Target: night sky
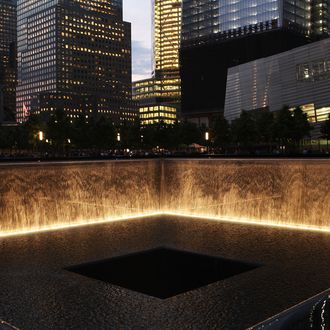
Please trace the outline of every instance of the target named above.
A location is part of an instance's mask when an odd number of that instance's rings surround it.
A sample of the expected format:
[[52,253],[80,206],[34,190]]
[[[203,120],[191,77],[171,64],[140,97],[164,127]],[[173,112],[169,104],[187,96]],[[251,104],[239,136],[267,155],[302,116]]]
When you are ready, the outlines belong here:
[[125,20],[132,23],[132,35],[133,57],[133,80],[143,79],[151,76],[151,43],[152,45],[151,36],[151,0],[124,0],[124,16]]

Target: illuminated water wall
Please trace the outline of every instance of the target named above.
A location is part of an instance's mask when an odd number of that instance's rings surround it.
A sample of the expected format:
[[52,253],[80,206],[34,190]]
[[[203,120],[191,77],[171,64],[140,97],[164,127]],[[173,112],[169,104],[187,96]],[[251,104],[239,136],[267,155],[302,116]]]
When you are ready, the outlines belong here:
[[10,233],[29,231],[51,227],[59,227],[134,217],[159,213],[169,213],[234,220],[279,224],[317,227],[330,229],[330,161],[314,160],[143,160],[139,161],[123,161],[13,165],[0,165],[0,236]]
[[166,192],[162,203],[164,212],[174,210],[179,213],[194,215],[267,222],[271,223],[320,227],[330,227],[330,161],[323,160],[188,160],[176,161],[167,160],[163,175],[165,182]]
[[159,210],[159,163],[152,161],[120,161],[118,162],[94,162],[63,164],[0,165],[0,234],[6,232],[29,230],[54,226],[72,225],[72,224],[114,219],[151,213]]

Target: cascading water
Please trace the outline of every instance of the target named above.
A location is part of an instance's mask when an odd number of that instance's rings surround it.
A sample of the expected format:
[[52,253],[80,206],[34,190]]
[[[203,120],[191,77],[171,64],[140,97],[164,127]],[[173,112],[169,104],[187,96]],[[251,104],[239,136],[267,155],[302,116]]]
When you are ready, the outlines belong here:
[[330,229],[330,161],[324,160],[148,160],[144,161],[120,161],[98,162],[0,165],[0,236],[12,233],[37,230],[52,227],[63,227],[70,225],[147,215],[158,213],[170,213],[225,219],[241,220],[274,224],[292,225]]
[[0,165],[0,234],[13,232],[27,231],[44,228],[65,226],[77,223],[84,223],[143,215],[160,210],[157,200],[159,193],[158,185],[159,179],[159,163],[150,161],[114,162],[58,163],[18,165]]
[[166,162],[165,173],[166,199],[163,204],[164,212],[174,210],[179,213],[209,217],[225,218],[267,222],[274,224],[280,224],[313,227],[330,228],[330,161],[326,160],[191,160],[173,161],[169,160]]

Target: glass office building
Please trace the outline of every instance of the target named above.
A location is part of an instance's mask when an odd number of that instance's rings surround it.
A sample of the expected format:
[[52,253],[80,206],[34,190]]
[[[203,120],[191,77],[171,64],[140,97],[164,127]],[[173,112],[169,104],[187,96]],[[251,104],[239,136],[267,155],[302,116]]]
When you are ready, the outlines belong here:
[[225,102],[227,71],[230,67],[283,52],[319,39],[328,36],[329,28],[329,0],[187,0],[183,0],[181,59],[182,98],[182,113],[187,117],[208,114],[223,114]]
[[283,27],[289,27],[302,33],[320,35],[329,33],[329,25],[328,8],[329,4],[328,0],[220,0],[183,0],[183,40],[185,41],[203,37],[209,37],[213,34],[218,34],[224,38],[243,35],[260,31]]
[[13,0],[0,0],[0,77],[0,122],[14,121],[15,117],[15,100],[16,78],[16,6],[16,2]]
[[18,76],[17,99],[17,120],[21,122],[25,121],[31,113],[39,114],[47,118],[58,109],[64,110],[71,121],[78,118],[103,117],[110,117],[114,122],[133,121],[138,117],[133,105],[131,87],[131,39],[130,24],[122,20],[122,0],[42,0],[18,0]]
[[177,119],[177,113],[180,109],[181,85],[179,66],[179,52],[181,33],[182,4],[181,0],[153,0],[153,71],[152,78],[133,83],[133,90],[134,100],[138,103],[141,122],[142,126],[163,122],[166,124],[174,124]]

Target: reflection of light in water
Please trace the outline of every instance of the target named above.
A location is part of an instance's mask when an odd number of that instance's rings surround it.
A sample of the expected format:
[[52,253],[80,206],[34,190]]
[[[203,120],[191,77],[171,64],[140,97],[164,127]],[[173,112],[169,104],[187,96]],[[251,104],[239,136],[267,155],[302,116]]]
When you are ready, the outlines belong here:
[[309,316],[309,328],[313,328],[328,329],[327,322],[326,314],[326,310],[327,304],[330,298],[330,295],[327,295],[327,296],[320,299],[315,303],[313,305],[310,311]]
[[325,299],[322,305],[321,312],[321,326],[322,330],[325,329],[326,325],[326,322],[324,317],[326,304],[327,303],[327,299],[326,301]]

